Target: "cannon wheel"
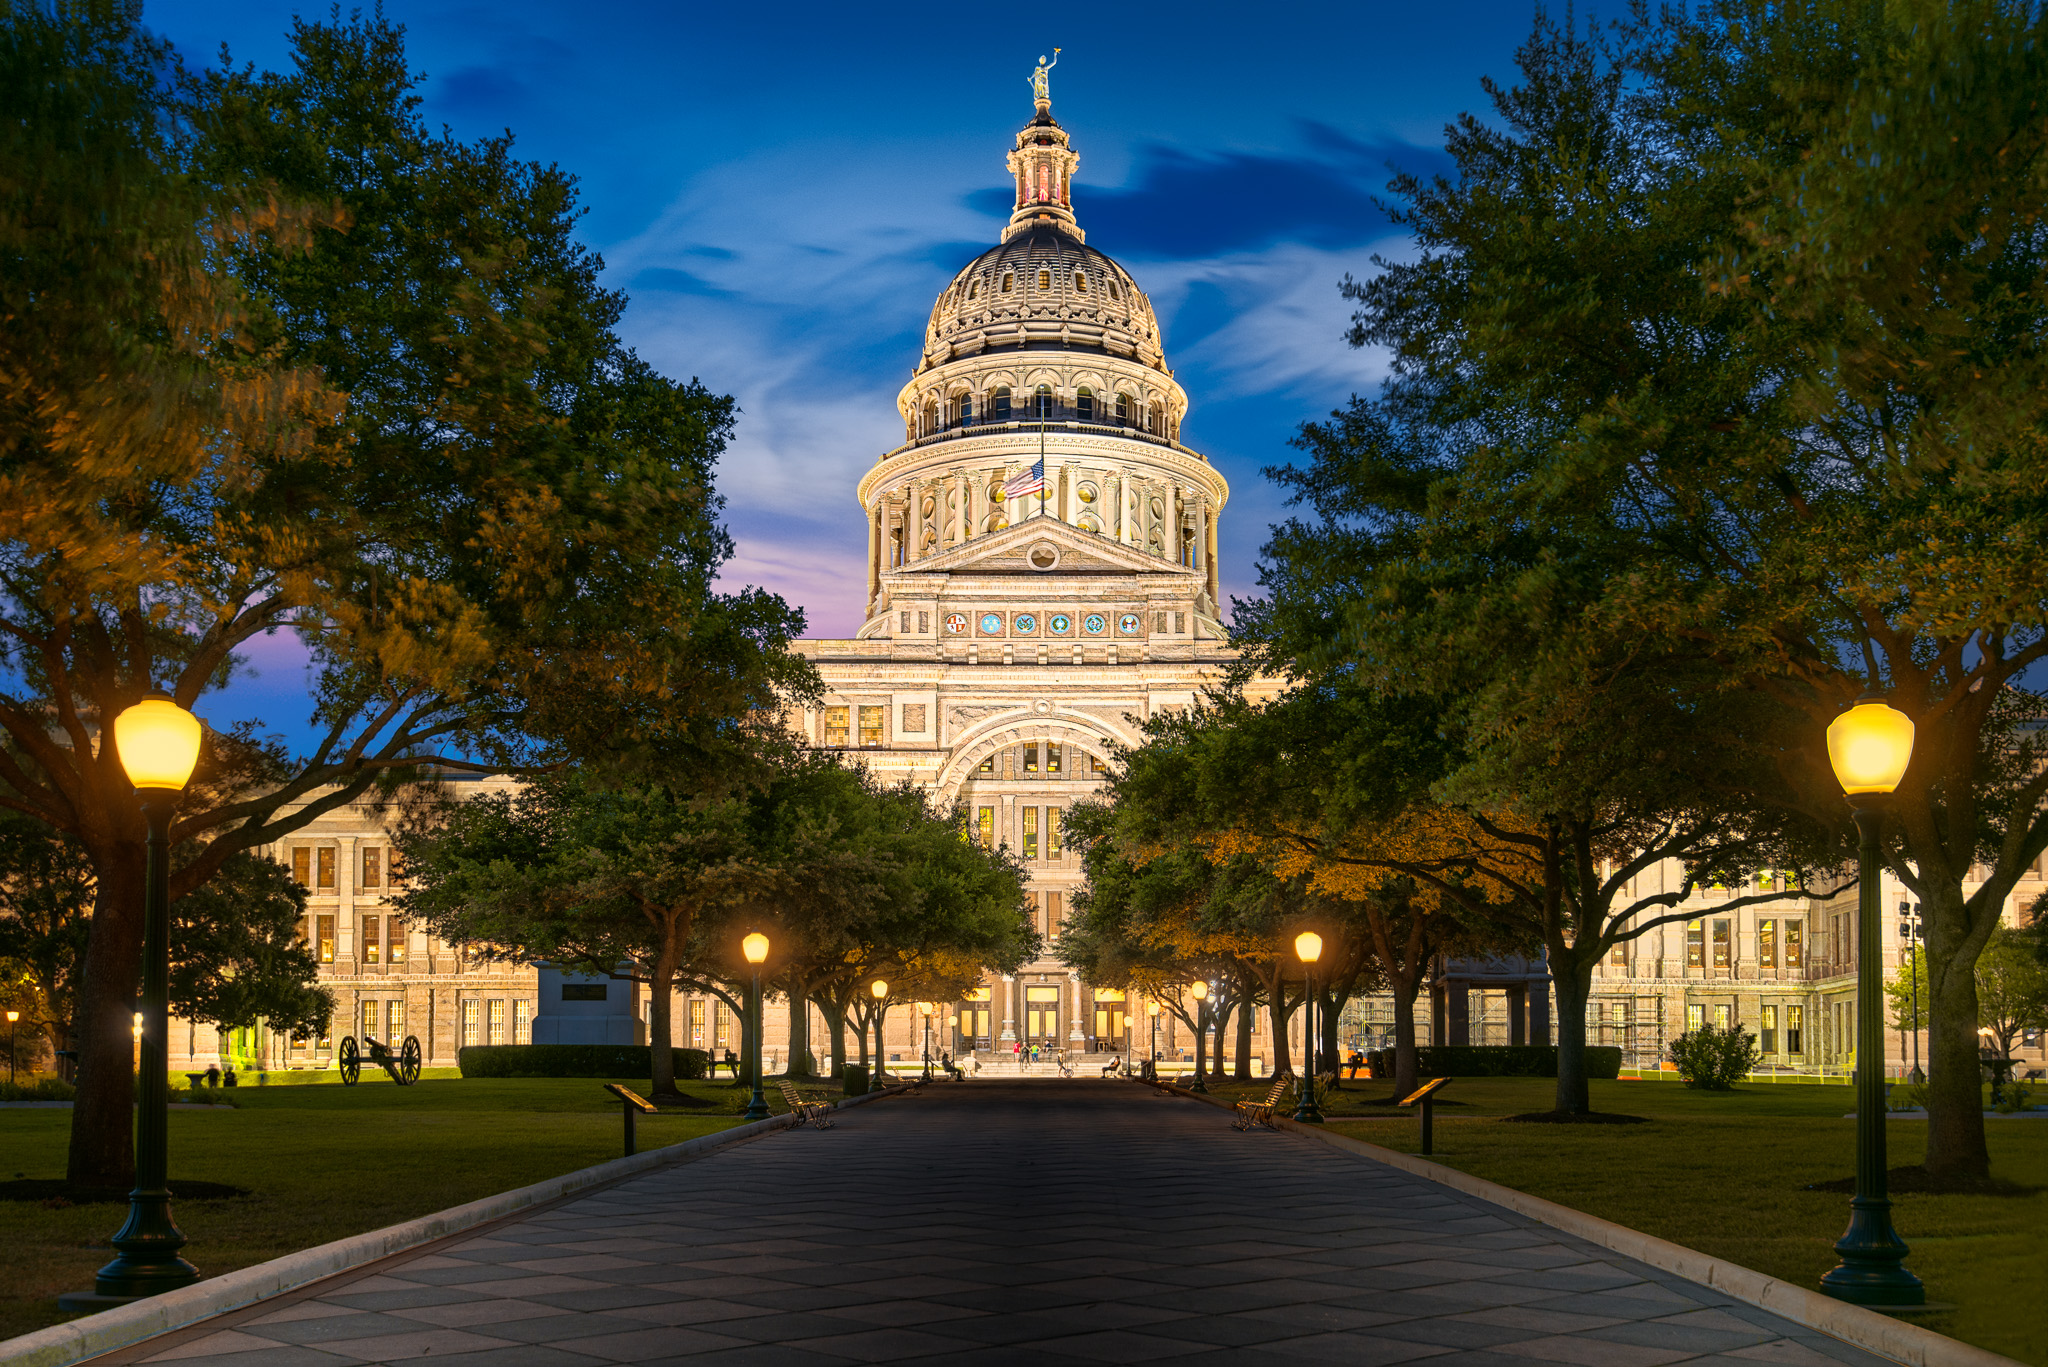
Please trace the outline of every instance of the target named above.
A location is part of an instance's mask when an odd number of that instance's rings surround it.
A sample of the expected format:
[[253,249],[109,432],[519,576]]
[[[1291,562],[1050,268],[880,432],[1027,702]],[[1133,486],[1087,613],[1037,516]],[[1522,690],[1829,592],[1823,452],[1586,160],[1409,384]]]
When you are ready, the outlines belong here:
[[354,1036],[349,1034],[342,1039],[339,1052],[339,1068],[344,1085],[353,1086],[359,1081],[361,1062],[360,1052]]
[[422,1052],[418,1037],[408,1035],[404,1041],[401,1052],[396,1080],[401,1085],[411,1085],[417,1081],[421,1072]]

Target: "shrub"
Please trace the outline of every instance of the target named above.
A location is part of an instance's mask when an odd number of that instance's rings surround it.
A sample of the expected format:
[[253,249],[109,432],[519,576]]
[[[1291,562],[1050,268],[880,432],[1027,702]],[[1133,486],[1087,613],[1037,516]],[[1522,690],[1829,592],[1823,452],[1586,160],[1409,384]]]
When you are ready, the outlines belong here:
[[11,1083],[0,1079],[0,1101],[69,1101],[75,1099],[75,1087],[57,1077],[52,1076]]
[[[1419,1071],[1426,1076],[1511,1076],[1556,1077],[1558,1052],[1555,1046],[1524,1046],[1425,1046],[1417,1049]],[[1618,1078],[1623,1051],[1613,1046],[1587,1046],[1584,1051],[1586,1070],[1589,1078],[1611,1080]],[[1395,1051],[1389,1049],[1369,1052],[1367,1059],[1376,1077],[1392,1077]]]
[[[458,1065],[464,1078],[547,1077],[640,1078],[651,1077],[650,1046],[576,1045],[466,1046],[458,1050]],[[676,1048],[672,1050],[677,1079],[703,1079],[709,1076],[710,1055],[701,1049]]]
[[1688,1087],[1706,1090],[1730,1090],[1733,1083],[1753,1070],[1762,1060],[1761,1052],[1755,1047],[1755,1036],[1738,1025],[1733,1025],[1724,1031],[1708,1025],[1681,1035],[1668,1045],[1668,1054]]

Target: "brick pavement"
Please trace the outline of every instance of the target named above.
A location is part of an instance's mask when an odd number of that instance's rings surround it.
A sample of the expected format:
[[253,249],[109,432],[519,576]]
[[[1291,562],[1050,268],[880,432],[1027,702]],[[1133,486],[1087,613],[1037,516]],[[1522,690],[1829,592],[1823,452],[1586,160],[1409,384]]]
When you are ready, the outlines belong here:
[[1653,1367],[1680,1362],[1878,1366],[1884,1360],[1471,1197],[1287,1133],[1235,1133],[1220,1110],[1126,1083],[1092,1080],[948,1083],[842,1114],[835,1130],[781,1132],[478,1230],[97,1360],[202,1367],[294,1367],[419,1361],[499,1367],[602,1367],[609,1364],[840,1364],[924,1360],[987,1364],[1174,1362],[1194,1358],[1244,1364],[1390,1364],[1431,1359],[1431,1367]]

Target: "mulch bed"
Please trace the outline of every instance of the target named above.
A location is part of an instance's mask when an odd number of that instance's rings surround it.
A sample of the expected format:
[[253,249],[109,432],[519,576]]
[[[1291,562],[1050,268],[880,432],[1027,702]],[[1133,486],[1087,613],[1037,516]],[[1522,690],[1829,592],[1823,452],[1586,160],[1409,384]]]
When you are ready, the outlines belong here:
[[1626,1125],[1650,1123],[1649,1118],[1616,1113],[1574,1113],[1558,1111],[1547,1111],[1512,1115],[1501,1118],[1506,1122],[1515,1123],[1592,1125]]
[[[129,1188],[75,1188],[63,1179],[15,1179],[0,1182],[0,1201],[35,1202],[55,1210],[74,1205],[126,1203],[129,1199]],[[249,1190],[226,1184],[202,1181],[174,1180],[167,1184],[172,1195],[177,1200],[222,1200],[248,1196]]]
[[[1887,1187],[1890,1194],[1949,1194],[2003,1197],[2024,1197],[2036,1194],[2040,1189],[1997,1178],[1978,1179],[1953,1177],[1937,1179],[1929,1175],[1922,1166],[1893,1167],[1887,1174]],[[1854,1195],[1856,1178],[1851,1176],[1824,1182],[1805,1185],[1802,1190]]]

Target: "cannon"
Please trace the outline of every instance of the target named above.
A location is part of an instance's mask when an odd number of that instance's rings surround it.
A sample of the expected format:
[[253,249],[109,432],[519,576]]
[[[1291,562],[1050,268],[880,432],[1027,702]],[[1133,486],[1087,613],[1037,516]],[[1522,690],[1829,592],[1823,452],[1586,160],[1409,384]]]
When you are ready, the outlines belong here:
[[[396,1084],[407,1087],[417,1081],[421,1072],[422,1052],[417,1036],[407,1036],[396,1054],[386,1045],[366,1035],[364,1039],[368,1047],[367,1061],[383,1068]],[[343,1084],[351,1086],[357,1084],[365,1057],[358,1047],[355,1036],[343,1036],[339,1052],[339,1067]]]

